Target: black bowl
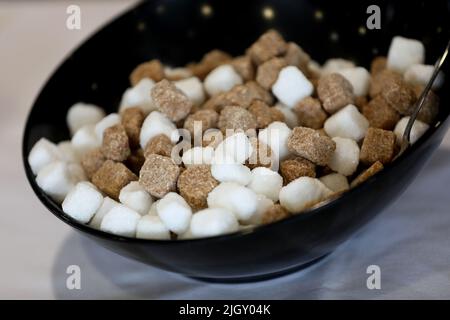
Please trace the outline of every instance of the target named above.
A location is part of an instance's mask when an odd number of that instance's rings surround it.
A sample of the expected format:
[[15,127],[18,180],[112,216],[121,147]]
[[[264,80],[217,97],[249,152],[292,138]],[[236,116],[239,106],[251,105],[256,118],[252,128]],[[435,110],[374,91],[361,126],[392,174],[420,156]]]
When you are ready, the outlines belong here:
[[386,54],[391,38],[398,34],[422,40],[426,46],[428,63],[432,63],[443,49],[447,40],[449,13],[446,1],[400,2],[378,2],[381,12],[381,30],[364,30],[367,17],[366,8],[375,1],[348,3],[340,1],[213,1],[181,1],[153,1],[139,5],[103,28],[71,54],[48,81],[35,102],[26,125],[23,143],[23,157],[26,174],[35,193],[46,207],[59,218],[96,242],[118,253],[164,269],[199,278],[222,281],[259,279],[287,272],[306,265],[329,253],[394,200],[402,193],[443,139],[449,112],[450,81],[446,83],[440,94],[442,110],[437,121],[418,142],[396,161],[363,184],[346,193],[342,197],[323,206],[279,222],[250,231],[199,240],[155,241],[125,238],[101,232],[80,224],[64,214],[59,206],[40,190],[27,162],[29,151],[39,138],[45,137],[55,142],[69,138],[65,118],[68,108],[75,102],[82,101],[94,103],[104,107],[108,113],[116,110],[123,91],[128,85],[128,75],[135,65],[151,58],[158,58],[167,64],[180,65],[199,58],[210,49],[219,48],[234,54],[242,53],[260,34],[269,28],[276,28],[289,40],[297,42],[318,61],[322,62],[329,57],[341,57],[353,59],[359,64],[367,66],[376,54]]

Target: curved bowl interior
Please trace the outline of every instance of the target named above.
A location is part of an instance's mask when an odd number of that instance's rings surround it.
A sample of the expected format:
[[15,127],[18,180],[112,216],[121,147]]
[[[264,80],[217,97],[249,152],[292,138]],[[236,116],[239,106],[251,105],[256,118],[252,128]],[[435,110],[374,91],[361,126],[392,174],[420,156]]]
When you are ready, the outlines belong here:
[[[362,1],[345,5],[336,1],[230,1],[151,1],[139,5],[103,28],[71,54],[52,76],[42,90],[31,111],[26,125],[23,143],[24,165],[30,184],[44,205],[58,217],[101,244],[124,255],[170,270],[197,277],[222,280],[237,279],[252,279],[282,273],[307,263],[327,254],[398,196],[412,180],[442,139],[449,110],[442,107],[438,121],[424,136],[397,161],[362,185],[350,191],[340,198],[321,207],[274,224],[251,231],[206,239],[168,242],[130,239],[110,235],[79,224],[64,214],[58,205],[43,193],[36,184],[26,159],[33,144],[43,136],[52,141],[60,141],[70,138],[65,120],[68,108],[75,102],[82,101],[97,104],[109,112],[116,111],[123,92],[128,86],[128,75],[137,64],[156,57],[168,64],[175,66],[199,59],[209,50],[219,48],[234,55],[241,54],[261,33],[270,28],[278,29],[287,40],[299,43],[315,60],[322,62],[331,56],[352,59],[359,65],[368,66],[375,55],[385,55],[393,35],[401,35],[422,40],[427,50],[427,63],[433,63],[444,47],[448,39],[449,12],[446,1],[409,1],[406,6],[402,2]],[[367,6],[376,2],[381,10],[381,30],[366,30]],[[440,92],[441,106],[448,106],[450,86],[448,81]]]

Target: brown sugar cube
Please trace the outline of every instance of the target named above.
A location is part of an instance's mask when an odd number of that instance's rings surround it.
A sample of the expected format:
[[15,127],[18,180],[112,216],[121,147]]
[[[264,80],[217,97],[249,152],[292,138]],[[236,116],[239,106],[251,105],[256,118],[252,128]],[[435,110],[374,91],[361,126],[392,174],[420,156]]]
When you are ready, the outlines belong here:
[[224,98],[228,105],[234,105],[239,106],[244,108],[248,108],[252,102],[256,99],[260,99],[259,92],[253,90],[246,85],[236,85],[229,91],[225,93]]
[[92,177],[92,183],[100,190],[113,199],[118,200],[121,189],[131,182],[138,180],[137,176],[131,171],[122,163],[117,163],[111,160],[106,160],[103,164]]
[[178,177],[180,173],[180,169],[171,158],[155,154],[150,154],[142,167],[140,173],[139,181],[146,191],[157,198],[161,198],[169,192],[175,191]]
[[210,109],[219,112],[226,106],[233,105],[240,106],[247,109],[250,104],[256,97],[245,85],[236,85],[230,90],[226,92],[222,92],[217,94],[213,96],[204,103],[201,109]]
[[231,64],[239,75],[241,76],[244,81],[248,81],[254,79],[255,77],[255,69],[252,62],[250,57],[248,56],[241,56],[234,58],[231,62]]
[[354,104],[360,111],[363,110],[364,106],[368,103],[368,100],[366,96],[356,96],[355,99]]
[[267,90],[270,90],[272,86],[276,81],[279,73],[282,69],[288,65],[286,61],[283,58],[275,57],[259,65],[257,69],[256,78],[256,82],[262,87]]
[[388,104],[382,96],[378,95],[367,104],[363,107],[362,112],[369,122],[370,127],[383,129],[386,130],[392,130],[400,119],[400,114]]
[[253,114],[256,120],[256,128],[261,129],[267,127],[271,123],[275,121],[284,121],[284,116],[282,112],[275,108],[269,106],[264,102],[260,100],[253,101],[248,110],[249,112]]
[[190,64],[186,67],[191,71],[193,75],[198,77],[202,80],[214,69],[219,66],[230,61],[233,58],[229,54],[220,50],[216,49],[211,51],[204,55],[202,59],[199,63]]
[[144,153],[143,149],[140,148],[133,151],[132,152],[125,162],[125,164],[131,171],[137,175],[139,175],[140,170],[145,161]]
[[279,204],[274,204],[263,213],[262,220],[262,224],[269,224],[286,218],[290,216],[291,214]]
[[168,137],[164,134],[159,134],[151,139],[147,144],[144,150],[144,157],[147,158],[152,154],[156,154],[161,155],[167,157],[171,157],[171,153],[174,146],[169,137]]
[[215,68],[220,65],[224,63],[229,62],[232,58],[229,54],[223,51],[218,49],[214,49],[207,53],[202,57],[201,63],[206,64],[212,66],[212,68]]
[[129,139],[130,148],[135,149],[139,147],[140,139],[140,133],[141,129],[145,116],[141,108],[137,107],[132,107],[124,110],[121,114],[121,120],[126,132]]
[[[439,98],[434,92],[430,90],[425,99],[421,109],[418,114],[417,119],[426,123],[431,124],[435,119],[439,112]],[[419,99],[423,91],[424,87],[420,85],[413,86],[413,89],[417,100]]]
[[314,129],[318,129],[323,128],[324,123],[327,118],[327,114],[322,108],[321,104],[319,100],[311,97],[306,97],[300,101],[294,106],[293,110],[297,116],[299,125],[301,126],[308,127]]
[[286,61],[288,65],[297,66],[301,71],[307,75],[309,75],[309,71],[308,64],[310,60],[310,56],[300,47],[295,43],[293,42],[288,42],[287,44],[286,51],[285,55],[283,57],[285,61]]
[[274,155],[271,148],[266,144],[260,141],[255,137],[251,137],[250,141],[252,148],[252,152],[250,156],[246,161],[245,165],[251,169],[258,167],[263,167],[272,168],[273,164],[275,160]]
[[316,168],[315,164],[308,160],[300,157],[295,157],[295,158],[283,160],[280,164],[280,172],[283,178],[285,185],[300,177],[305,176],[315,178],[316,176],[315,168]]
[[223,140],[223,135],[221,131],[219,129],[215,128],[211,128],[207,130],[203,134],[202,138],[202,142],[201,146],[203,147],[207,147],[209,146],[215,149]]
[[103,136],[103,142],[101,148],[101,150],[106,159],[121,162],[126,160],[130,154],[130,150],[129,141],[127,134],[123,125],[122,124],[118,124],[105,129]]
[[383,164],[378,161],[373,164],[367,169],[360,174],[350,183],[350,187],[353,188],[365,181],[380,171],[384,168]]
[[261,87],[254,81],[250,81],[243,85],[237,85],[233,87],[230,91],[226,92],[222,92],[217,94],[213,96],[204,103],[201,109],[211,109],[220,112],[225,106],[234,105],[239,106],[247,109],[254,100],[262,100],[270,105],[273,101],[273,97],[268,91]]
[[353,87],[349,81],[339,74],[335,73],[331,73],[320,78],[318,84],[317,90],[318,96],[321,102],[323,107],[326,111],[330,113],[334,113],[349,104],[353,104],[354,102]]
[[396,79],[396,81],[400,81],[402,80],[402,76],[398,73],[389,69],[383,69],[375,75],[372,75],[371,80],[370,78],[369,95],[372,99],[373,98],[380,94],[383,88],[384,83],[389,79]]
[[245,83],[245,85],[252,93],[255,98],[263,101],[269,105],[273,105],[274,102],[274,98],[272,94],[267,90],[263,88],[255,81],[249,81]]
[[204,110],[207,109],[217,111],[215,112],[220,112],[223,107],[227,105],[229,105],[229,103],[225,96],[225,92],[221,92],[217,94],[216,94],[211,97],[199,108]]
[[374,76],[383,70],[386,69],[387,62],[387,58],[383,56],[377,56],[372,60],[370,70],[372,76]]
[[287,48],[287,44],[282,37],[277,31],[273,30],[269,30],[269,31],[260,36],[258,40],[248,49],[248,53],[252,59],[255,64],[258,65],[276,56],[282,55],[286,52]]
[[222,107],[226,106],[226,105],[239,106],[244,108],[248,108],[253,101],[257,100],[261,100],[265,99],[264,94],[261,90],[265,90],[258,86],[260,88],[249,86],[246,84],[242,85],[236,85],[229,91],[224,94],[224,99],[227,104]]
[[144,78],[149,78],[157,82],[162,80],[164,77],[164,68],[160,61],[156,59],[141,64],[136,67],[132,72],[130,76],[130,83],[134,86],[138,83]]
[[179,175],[177,186],[181,195],[194,210],[199,210],[207,207],[207,195],[220,183],[212,176],[210,166],[208,165],[197,165],[195,166],[190,166]]
[[383,83],[382,87],[381,96],[385,99],[388,104],[398,112],[403,115],[409,115],[413,112],[414,108],[414,104],[416,100],[416,96],[414,91],[410,85],[400,78],[390,77]]
[[215,111],[211,109],[204,109],[196,112],[188,116],[184,122],[183,127],[190,132],[192,137],[194,136],[194,129],[197,128],[201,129],[200,134],[210,128],[217,127],[218,117],[219,119],[219,114]]
[[95,149],[90,151],[83,155],[81,159],[81,164],[88,178],[91,179],[92,177],[95,173],[103,164],[106,160],[106,159],[101,151],[101,148],[97,148]]
[[314,163],[323,166],[328,164],[334,152],[336,145],[334,141],[330,137],[321,135],[320,133],[313,129],[304,127],[295,127],[293,130],[287,141],[287,146],[289,151]]
[[151,96],[154,104],[156,108],[167,116],[171,120],[175,122],[185,118],[190,112],[193,105],[192,101],[179,89],[175,85],[169,81],[164,79],[156,84],[151,90]]
[[227,106],[221,111],[218,122],[218,128],[224,132],[228,129],[235,130],[240,129],[244,131],[251,129],[256,129],[256,120],[253,114],[246,109],[238,106]]
[[393,157],[394,153],[395,143],[395,134],[391,131],[375,128],[369,128],[363,142],[361,149],[360,155],[360,159],[363,164],[370,165],[378,161],[384,164],[389,163]]

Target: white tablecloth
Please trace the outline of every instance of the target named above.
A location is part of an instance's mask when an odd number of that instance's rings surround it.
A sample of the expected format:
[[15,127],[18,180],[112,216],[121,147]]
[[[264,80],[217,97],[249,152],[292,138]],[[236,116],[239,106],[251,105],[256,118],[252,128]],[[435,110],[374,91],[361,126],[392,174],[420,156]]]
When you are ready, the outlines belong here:
[[[306,270],[268,281],[245,284],[207,284],[162,271],[116,255],[77,234],[47,211],[34,195],[23,173],[21,154],[21,141],[24,122],[32,102],[45,80],[67,53],[96,28],[134,2],[130,1],[80,1],[82,12],[82,31],[70,31],[65,28],[67,2],[59,1],[37,2],[0,2],[0,178],[0,196],[2,209],[0,216],[0,298],[61,298],[65,299],[80,298],[219,299],[271,298],[280,299],[313,298],[450,298],[450,199],[448,189],[450,185],[450,134],[427,166],[407,191],[389,208],[327,258]],[[66,286],[66,270],[69,265],[78,265],[81,269],[81,290],[68,290]],[[381,290],[369,290],[366,286],[368,265],[378,265],[381,270]]]

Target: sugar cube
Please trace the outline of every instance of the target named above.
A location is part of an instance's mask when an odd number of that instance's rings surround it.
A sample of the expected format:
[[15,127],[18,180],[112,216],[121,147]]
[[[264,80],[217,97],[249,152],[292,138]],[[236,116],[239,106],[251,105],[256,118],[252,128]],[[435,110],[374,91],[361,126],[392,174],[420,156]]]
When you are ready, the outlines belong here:
[[62,204],[62,208],[65,213],[74,219],[82,223],[88,223],[103,203],[103,196],[92,184],[83,182],[79,182],[67,195],[64,200]]
[[288,66],[283,68],[280,72],[276,81],[272,87],[272,91],[274,94],[282,103],[291,108],[293,108],[295,104],[304,98],[311,95],[314,89],[312,84],[297,67],[293,66]]
[[325,131],[329,136],[334,137],[350,138],[356,141],[360,141],[365,135],[369,126],[369,122],[358,110],[354,105],[348,105],[330,117],[325,121],[324,127]]

